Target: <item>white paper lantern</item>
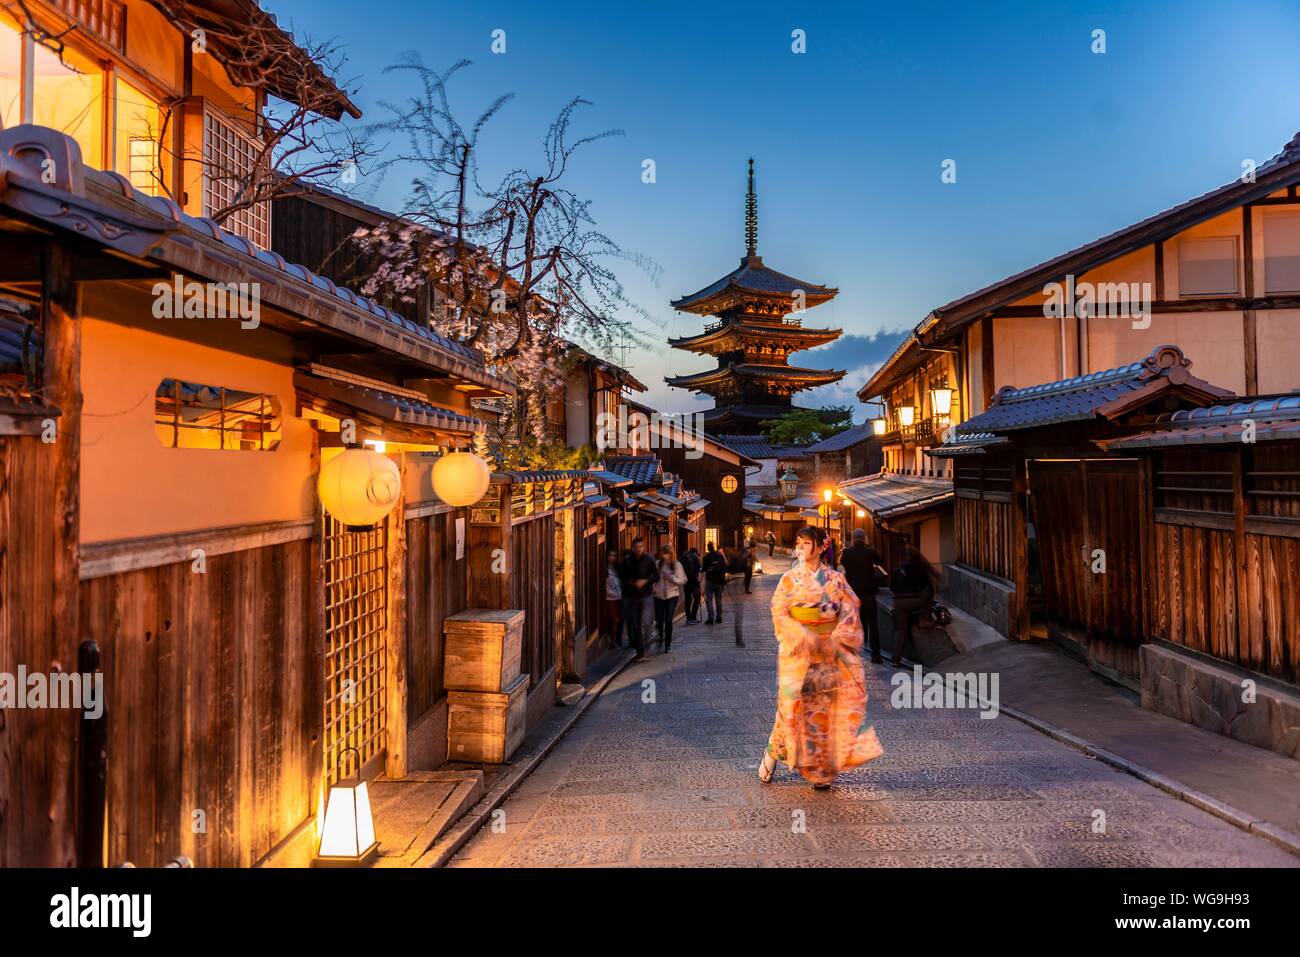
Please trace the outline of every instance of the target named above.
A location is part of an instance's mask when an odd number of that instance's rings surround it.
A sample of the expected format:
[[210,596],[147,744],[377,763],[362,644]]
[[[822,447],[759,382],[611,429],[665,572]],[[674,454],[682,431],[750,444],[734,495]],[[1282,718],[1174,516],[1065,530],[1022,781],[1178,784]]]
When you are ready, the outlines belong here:
[[361,528],[372,527],[385,518],[397,504],[401,490],[401,475],[396,463],[383,454],[364,448],[350,448],[323,463],[318,480],[318,493],[324,508],[337,520],[349,527]]
[[454,452],[440,457],[434,464],[431,476],[434,492],[442,502],[455,507],[464,507],[473,505],[480,501],[488,490],[491,479],[491,472],[482,458],[470,452]]

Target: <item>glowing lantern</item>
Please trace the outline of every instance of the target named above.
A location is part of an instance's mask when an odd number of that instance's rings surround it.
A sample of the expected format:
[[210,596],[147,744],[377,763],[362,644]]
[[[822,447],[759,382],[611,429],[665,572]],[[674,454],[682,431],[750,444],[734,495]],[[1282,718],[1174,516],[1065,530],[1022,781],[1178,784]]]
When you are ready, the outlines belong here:
[[887,425],[886,419],[882,417],[872,419],[872,424],[873,434],[877,436],[881,436],[885,434]]
[[396,463],[384,455],[366,448],[349,448],[322,464],[318,480],[318,491],[322,506],[336,519],[351,529],[368,529],[381,522],[397,504],[401,490],[401,475]]
[[314,864],[319,867],[367,866],[377,858],[379,845],[376,838],[366,782],[360,778],[360,755],[355,748],[346,748],[340,755],[340,761],[349,751],[356,755],[357,772],[355,777],[343,778],[330,788],[321,835],[321,842]]
[[945,387],[932,389],[930,393],[932,406],[937,415],[946,416],[951,413],[952,401],[954,389]]
[[900,423],[903,428],[912,426],[914,421],[915,409],[912,405],[905,405],[897,408]]
[[829,488],[823,489],[823,496],[824,502],[829,504],[832,500],[833,496],[832,490]]
[[858,508],[856,511],[856,516],[859,520],[866,517],[866,513],[864,509]]
[[475,454],[468,452],[455,452],[442,456],[434,463],[431,476],[434,492],[442,502],[455,507],[464,507],[476,504],[483,498],[490,485],[491,473],[485,461]]

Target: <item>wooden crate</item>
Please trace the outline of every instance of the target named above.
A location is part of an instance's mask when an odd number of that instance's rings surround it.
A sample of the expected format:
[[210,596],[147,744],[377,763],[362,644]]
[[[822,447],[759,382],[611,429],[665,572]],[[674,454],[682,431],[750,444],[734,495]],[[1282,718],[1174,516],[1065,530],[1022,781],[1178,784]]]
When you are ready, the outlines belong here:
[[525,612],[520,610],[469,609],[448,617],[444,620],[445,648],[445,667],[444,686],[447,690],[501,692],[510,687],[521,671],[522,640]]
[[505,692],[448,691],[448,760],[480,763],[505,763],[524,739],[529,675],[519,675]]

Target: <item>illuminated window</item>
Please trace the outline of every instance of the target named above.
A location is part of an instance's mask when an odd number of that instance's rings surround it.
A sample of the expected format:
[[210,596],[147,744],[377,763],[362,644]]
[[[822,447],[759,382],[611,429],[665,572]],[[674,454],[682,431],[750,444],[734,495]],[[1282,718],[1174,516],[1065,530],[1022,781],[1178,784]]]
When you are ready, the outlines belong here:
[[61,61],[59,55],[39,44],[33,44],[33,123],[69,134],[80,146],[83,162],[95,167],[103,167],[104,135],[103,71],[93,61],[69,49],[65,49]]
[[720,542],[720,531],[718,527],[706,527],[705,532],[705,539],[706,545],[711,544],[717,547]]
[[160,164],[159,138],[161,129],[161,112],[157,102],[129,83],[119,78],[116,83],[116,98],[114,160],[114,169],[128,178],[134,188],[151,195],[163,195]]
[[165,378],[157,388],[155,402],[155,430],[163,447],[239,451],[272,451],[280,442],[279,402],[272,396],[234,390]]
[[721,489],[726,493],[734,493],[738,487],[738,481],[734,475],[725,475],[721,481]]
[[22,36],[9,21],[0,20],[0,121],[6,129],[20,124],[22,120]]

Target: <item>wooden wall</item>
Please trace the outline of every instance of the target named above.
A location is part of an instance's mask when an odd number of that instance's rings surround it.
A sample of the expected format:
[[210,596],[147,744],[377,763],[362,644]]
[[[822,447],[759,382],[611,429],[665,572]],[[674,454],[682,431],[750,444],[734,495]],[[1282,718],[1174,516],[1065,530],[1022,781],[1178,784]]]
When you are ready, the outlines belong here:
[[189,561],[109,575],[81,583],[82,634],[101,643],[108,705],[107,807],[108,865],[160,866],[179,853],[190,857],[197,866],[250,866],[316,811],[321,772],[322,652],[314,607],[313,542],[305,539],[208,557],[202,574]]
[[964,564],[1009,581],[1015,581],[1017,548],[1016,540],[1018,520],[1012,503],[988,501],[962,496],[959,492],[954,501],[954,523],[957,560]]
[[[76,670],[78,640],[75,627],[61,625],[58,608],[76,605],[75,560],[61,566],[55,559],[62,553],[52,519],[54,491],[58,486],[55,447],[31,436],[0,436],[0,671],[14,675],[21,663],[29,673]],[[76,865],[74,775],[78,711],[0,709],[0,867]]]
[[554,636],[556,587],[555,552],[555,517],[547,513],[512,526],[511,569],[511,598],[509,608],[524,609],[526,613],[522,649],[522,670],[530,675],[530,690],[534,689],[556,663],[556,648]]
[[1174,449],[1154,457],[1155,517],[1150,546],[1152,600],[1151,625],[1154,635],[1257,672],[1298,685],[1300,679],[1300,445],[1281,444],[1225,449]]
[[407,519],[406,524],[406,612],[407,716],[408,726],[417,723],[446,695],[443,680],[444,656],[443,620],[467,607],[467,560],[456,561],[455,521],[462,513],[448,511]]

